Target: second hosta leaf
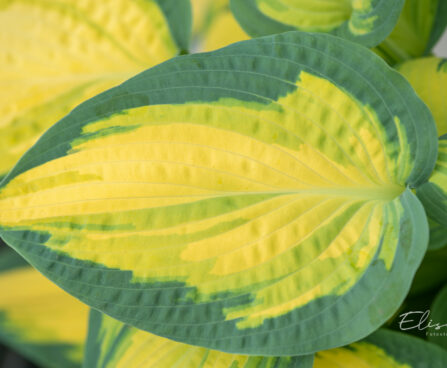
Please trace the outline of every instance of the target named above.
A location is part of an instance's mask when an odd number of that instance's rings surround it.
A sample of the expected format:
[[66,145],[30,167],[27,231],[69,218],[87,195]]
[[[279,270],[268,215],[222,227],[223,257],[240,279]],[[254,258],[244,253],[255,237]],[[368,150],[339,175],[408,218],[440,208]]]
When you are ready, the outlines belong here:
[[124,324],[97,311],[91,309],[89,321],[89,331],[86,343],[86,350],[83,368],[116,368],[139,367],[151,368],[166,367],[171,368],[175,367],[192,368],[313,368],[314,355],[290,357],[292,356],[276,357],[250,356],[225,353],[180,343],[151,334]]
[[24,157],[3,182],[0,191],[0,214],[1,236],[39,270],[81,300],[122,321],[171,339],[228,352],[267,355],[298,355],[347,344],[372,332],[394,313],[405,296],[428,243],[428,224],[423,208],[410,189],[426,181],[435,165],[437,150],[436,129],[430,113],[403,78],[367,49],[329,35],[295,32],[239,43],[211,53],[179,57],[153,68],[115,88],[84,103],[50,129]]
[[313,32],[327,32],[362,44],[369,47],[377,45],[388,36],[393,29],[398,19],[404,4],[404,0],[338,0],[334,1],[308,0],[231,0],[231,8],[236,18],[247,33],[254,37],[294,30]]
[[187,48],[190,31],[190,0],[108,0],[102,1],[54,0],[48,1],[0,0],[0,158],[0,178],[7,174],[20,158],[54,122],[60,119],[80,103],[146,69],[170,58]]

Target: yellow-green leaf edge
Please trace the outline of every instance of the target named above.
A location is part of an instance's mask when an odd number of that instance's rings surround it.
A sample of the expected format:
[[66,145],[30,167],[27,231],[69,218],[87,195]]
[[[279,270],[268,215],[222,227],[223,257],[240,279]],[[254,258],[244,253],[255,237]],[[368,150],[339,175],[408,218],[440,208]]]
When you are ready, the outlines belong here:
[[[328,78],[331,83],[356,96],[366,104],[379,101],[375,111],[381,124],[385,124],[383,134],[394,138],[387,142],[387,152],[395,152],[398,171],[410,167],[405,174],[398,175],[403,194],[391,202],[397,217],[393,240],[387,238],[386,245],[391,245],[395,252],[382,247],[383,237],[364,276],[346,293],[318,298],[275,318],[269,318],[254,326],[241,324],[242,318],[226,319],[227,309],[236,310],[252,305],[254,296],[247,291],[220,293],[205,297],[180,280],[136,281],[132,276],[132,271],[112,268],[90,261],[77,259],[43,245],[51,238],[51,234],[3,226],[1,236],[32,264],[56,283],[86,303],[118,319],[154,333],[184,342],[234,353],[272,355],[302,355],[352,342],[372,332],[394,313],[407,293],[412,277],[424,254],[428,240],[428,225],[421,205],[409,189],[426,181],[434,165],[437,152],[435,127],[428,109],[416,96],[405,80],[369,51],[348,41],[344,41],[329,35],[293,32],[285,34],[242,42],[212,53],[180,57],[164,63],[81,105],[47,132],[19,163],[3,182],[0,194],[20,175],[40,165],[73,154],[72,143],[81,144],[90,140],[133,131],[136,126],[100,128],[95,134],[82,129],[99,120],[115,124],[113,119],[127,116],[121,111],[142,106],[171,104],[169,108],[186,103],[210,104],[220,100],[226,106],[230,97],[234,106],[254,106],[257,111],[264,111],[265,100],[274,101],[296,90],[295,83],[302,69],[313,79]],[[70,234],[76,234],[76,229],[87,225],[58,223],[62,226],[70,225]],[[237,79],[227,79],[235,70],[239,71]],[[406,152],[409,158],[407,162],[397,159]],[[174,87],[175,93],[167,93],[166,85]],[[202,77],[205,70],[216,79]],[[210,83],[218,84],[212,88],[205,88]],[[399,136],[399,144],[392,143]],[[413,121],[425,123],[417,125]]]

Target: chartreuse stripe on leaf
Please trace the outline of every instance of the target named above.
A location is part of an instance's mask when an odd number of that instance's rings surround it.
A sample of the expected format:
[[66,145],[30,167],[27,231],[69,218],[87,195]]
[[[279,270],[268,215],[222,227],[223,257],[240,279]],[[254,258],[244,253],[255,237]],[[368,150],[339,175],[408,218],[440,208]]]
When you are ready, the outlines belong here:
[[438,159],[436,163],[436,166],[428,182],[423,185],[417,190],[417,194],[423,204],[428,216],[443,226],[447,226],[447,136],[444,136],[439,139],[439,150]]
[[291,30],[299,30],[309,32],[327,32],[362,44],[370,47],[378,44],[389,35],[396,23],[404,4],[404,0],[306,0],[231,0],[231,8],[236,18],[247,33],[255,37],[265,35],[283,32]]
[[124,324],[95,310],[90,310],[89,329],[83,368],[134,368],[138,367],[153,368],[161,367],[166,368],[180,367],[187,368],[313,368],[313,355],[303,356],[266,357],[260,356],[235,355],[184,344],[160,337]]
[[439,136],[447,134],[447,110],[446,106],[447,96],[447,59],[435,57],[428,57],[408,61],[400,64],[397,68],[407,79],[411,84],[421,98],[431,110],[437,126]]
[[402,333],[381,329],[364,339],[347,346],[339,348],[316,353],[315,358],[314,368],[333,368],[337,367],[350,368],[426,368],[444,368],[447,364],[447,351],[442,349],[435,345],[418,338]]
[[23,354],[33,361],[46,367],[79,367],[82,361],[84,348],[84,343],[87,333],[88,308],[44,277],[36,270],[22,261],[22,257],[2,243],[0,247],[0,288],[2,295],[0,299],[0,341]]
[[389,36],[379,45],[373,50],[385,59],[391,65],[407,60],[423,56],[428,55],[442,34],[447,24],[447,1],[443,0],[406,0],[403,9],[395,27]]
[[113,86],[146,69],[172,57],[188,47],[191,23],[189,0],[114,0],[100,1],[54,0],[50,1],[0,0],[0,84],[0,177],[4,176],[35,142],[43,132],[81,102]]
[[301,355],[355,341],[372,332],[394,313],[405,296],[428,243],[428,224],[423,208],[411,190],[428,180],[438,155],[436,129],[429,110],[415,94],[406,80],[365,47],[328,35],[294,32],[238,43],[215,52],[173,58],[84,103],[50,129],[24,157],[2,183],[0,191],[0,223],[2,237],[39,270],[85,303],[131,325],[175,340],[227,352],[257,355]]

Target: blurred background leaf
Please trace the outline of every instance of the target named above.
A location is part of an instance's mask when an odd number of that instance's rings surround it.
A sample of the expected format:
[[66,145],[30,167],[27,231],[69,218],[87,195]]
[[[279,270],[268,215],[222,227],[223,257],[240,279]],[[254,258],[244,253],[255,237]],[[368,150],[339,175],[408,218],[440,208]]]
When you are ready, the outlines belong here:
[[191,0],[193,9],[193,32],[191,48],[191,52],[198,52],[211,51],[228,45],[232,43],[250,38],[240,26],[234,17],[230,9],[229,0]]
[[[83,304],[62,290],[43,276],[33,268],[18,254],[1,242],[0,247],[0,289],[3,293],[0,302],[0,341],[35,362],[45,367],[64,368],[79,367],[82,360],[87,329],[88,307]],[[5,367],[15,367],[9,361],[19,359],[8,352],[2,357]]]
[[379,45],[373,50],[386,60],[391,66],[401,62],[429,54],[441,36],[447,24],[447,0],[406,0],[403,10],[394,29],[388,37]]
[[0,177],[5,175],[25,152],[33,145],[43,132],[82,102],[146,69],[185,51],[188,47],[191,30],[191,10],[189,0],[111,0],[99,1],[55,0],[50,2],[41,0],[30,2],[19,0],[0,0],[0,84]]
[[405,76],[421,99],[425,102],[430,109],[435,119],[438,131],[438,135],[441,136],[447,133],[447,110],[446,106],[447,96],[447,59],[432,56],[428,57],[414,59],[404,62],[396,67],[399,72]]

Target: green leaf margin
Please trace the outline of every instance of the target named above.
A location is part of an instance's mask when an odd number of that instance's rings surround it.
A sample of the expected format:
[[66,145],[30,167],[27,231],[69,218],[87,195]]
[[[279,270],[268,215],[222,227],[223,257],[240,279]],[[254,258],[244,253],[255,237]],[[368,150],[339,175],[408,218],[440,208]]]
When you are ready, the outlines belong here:
[[[368,78],[375,78],[378,82],[392,85],[398,90],[402,88],[415,103],[419,100],[404,78],[387,66],[384,61],[365,48],[330,35],[291,32],[286,34],[238,43],[212,53],[179,57],[151,69],[131,79],[120,86],[103,93],[82,104],[49,130],[29,152],[24,156],[2,184],[24,171],[39,164],[36,160],[46,161],[65,155],[71,147],[68,141],[55,149],[39,156],[40,146],[53,148],[54,142],[60,142],[59,129],[66,129],[73,138],[81,131],[83,125],[102,116],[109,116],[126,108],[141,106],[148,104],[185,103],[184,97],[150,92],[166,82],[165,76],[172,70],[183,70],[187,67],[197,70],[209,57],[216,56],[234,59],[236,55],[257,55],[261,50],[269,55],[278,51],[273,46],[281,43],[324,50],[332,59],[353,51],[346,61],[351,68],[361,60],[367,60],[370,64],[363,69]],[[374,289],[371,280],[379,278],[383,281],[382,294],[374,296],[375,304],[363,309],[354,317],[348,316],[356,328],[345,326],[343,333],[338,327],[336,333],[323,339],[316,336],[308,341],[300,341],[304,346],[293,346],[294,351],[271,346],[268,351],[255,346],[248,347],[243,353],[274,355],[308,354],[323,348],[330,348],[340,344],[346,344],[363,337],[379,326],[384,320],[390,316],[402,301],[409,288],[412,275],[421,261],[428,239],[428,226],[422,206],[408,188],[400,199],[407,215],[402,235],[409,248],[399,247],[391,274],[386,273],[383,265],[378,262],[374,263],[367,272],[368,276],[361,279],[356,288],[345,295],[350,299],[363,296],[365,287]],[[131,272],[107,269],[99,265],[94,266],[91,262],[77,260],[50,250],[38,243],[30,247],[27,242],[43,243],[48,235],[24,232],[20,236],[24,241],[4,230],[1,236],[36,267],[59,285],[89,305],[128,322],[132,319],[124,309],[107,301],[98,300],[100,285],[85,287],[93,280],[124,285],[129,283]],[[425,181],[435,163],[437,146],[435,124],[424,127],[414,125],[408,128],[413,139],[409,143],[418,149],[413,149],[415,166],[407,182],[409,186],[416,186]],[[188,101],[214,100],[223,96],[214,94],[206,95],[203,91],[189,91]],[[424,104],[412,103],[407,106],[423,121],[431,117]],[[173,338],[171,327],[161,324],[155,332],[151,323],[145,320],[142,327],[161,335]],[[242,330],[239,336],[233,336],[229,345],[221,350],[239,352],[234,347],[244,335]],[[306,312],[323,303],[328,306],[332,303],[330,298],[305,306]],[[198,337],[192,337],[185,342],[204,346],[204,340]],[[388,73],[378,76],[373,72],[375,67]],[[207,340],[208,347],[217,349],[216,341]],[[233,326],[226,325],[228,336],[237,329]],[[270,89],[269,94],[281,95],[284,91]],[[289,316],[281,316],[281,324],[286,326]],[[182,81],[177,76],[176,83],[191,83],[187,78]],[[134,289],[145,286],[132,283]],[[88,274],[80,272],[81,269],[89,269]],[[293,334],[291,328],[287,324],[288,334]],[[271,330],[263,328],[262,333],[267,334]],[[318,346],[312,345],[310,341],[318,341]],[[107,281],[103,276],[105,269],[108,276]],[[417,134],[418,129],[425,134]],[[345,312],[345,318],[350,312]]]

